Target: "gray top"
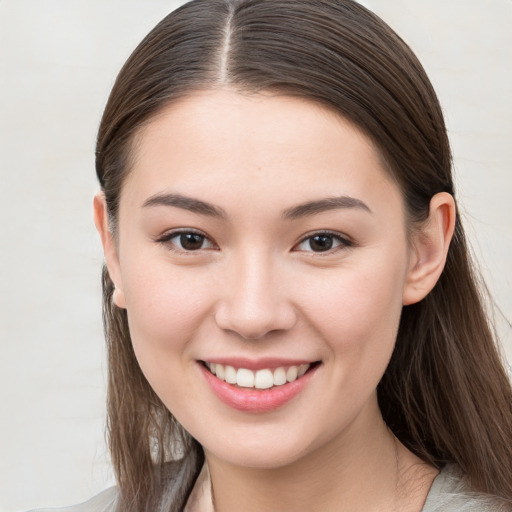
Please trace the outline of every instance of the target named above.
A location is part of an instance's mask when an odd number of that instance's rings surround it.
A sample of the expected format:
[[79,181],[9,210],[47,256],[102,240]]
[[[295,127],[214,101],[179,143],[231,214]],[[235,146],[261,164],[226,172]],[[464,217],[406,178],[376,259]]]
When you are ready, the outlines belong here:
[[[435,479],[428,494],[421,512],[496,512],[502,510],[499,506],[491,504],[488,499],[472,494],[464,483],[460,472],[456,465],[447,465]],[[115,512],[117,499],[117,490],[112,486],[85,503],[67,508],[38,510],[32,512]],[[181,475],[179,472],[173,486],[175,488],[180,485]],[[199,509],[195,509],[190,512],[203,512],[203,508]],[[191,509],[187,505],[187,510]]]
[[444,468],[434,480],[421,512],[495,512],[509,510],[498,505],[491,499],[471,492],[463,479],[460,469],[455,464],[450,464]]

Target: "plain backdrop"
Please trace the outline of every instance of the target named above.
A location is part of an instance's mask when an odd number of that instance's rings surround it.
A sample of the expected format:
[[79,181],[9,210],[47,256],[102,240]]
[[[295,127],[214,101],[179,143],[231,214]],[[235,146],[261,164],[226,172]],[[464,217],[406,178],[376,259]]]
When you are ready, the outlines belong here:
[[[0,512],[24,510],[37,506],[58,506],[80,502],[113,483],[104,437],[105,359],[101,322],[100,271],[102,260],[100,245],[92,224],[91,200],[96,189],[93,155],[96,131],[104,104],[119,68],[137,43],[164,15],[183,2],[163,0],[0,0],[0,356]],[[508,359],[512,361],[512,289],[511,285],[512,219],[512,0],[370,0],[363,2],[390,23],[417,52],[438,91],[445,112],[454,152],[456,180],[463,216],[476,253],[498,307],[498,321]]]

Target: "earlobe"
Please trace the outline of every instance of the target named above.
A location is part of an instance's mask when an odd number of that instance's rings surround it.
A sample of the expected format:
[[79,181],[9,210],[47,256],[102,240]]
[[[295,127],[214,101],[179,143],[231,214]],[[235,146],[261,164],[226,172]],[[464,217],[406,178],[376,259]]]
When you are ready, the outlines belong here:
[[422,227],[413,235],[411,259],[403,294],[403,304],[407,305],[419,302],[434,288],[444,268],[449,247],[455,229],[456,211],[455,201],[450,194],[444,192],[434,195],[430,202],[429,216]]
[[112,298],[113,303],[118,307],[124,309],[126,309],[126,303],[124,294],[122,290],[116,286],[115,286]]
[[121,308],[126,308],[126,304],[125,297],[123,292],[121,274],[117,248],[115,242],[114,237],[110,229],[106,203],[104,192],[101,191],[95,194],[93,206],[94,212],[94,222],[102,243],[106,264],[108,269],[109,275],[113,282],[115,287],[112,299],[115,305]]

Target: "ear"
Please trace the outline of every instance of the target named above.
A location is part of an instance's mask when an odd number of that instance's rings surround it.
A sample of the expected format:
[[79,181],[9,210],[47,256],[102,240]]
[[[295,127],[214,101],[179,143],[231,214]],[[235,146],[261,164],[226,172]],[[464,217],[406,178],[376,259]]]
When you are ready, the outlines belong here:
[[407,305],[419,302],[434,288],[444,268],[449,247],[455,229],[456,209],[454,198],[450,194],[442,192],[437,194],[431,199],[428,219],[424,223],[412,236],[411,258],[403,295],[403,304]]
[[115,287],[113,298],[114,304],[121,308],[126,308],[126,303],[122,285],[121,272],[117,248],[111,231],[109,225],[105,194],[101,191],[95,194],[93,206],[94,210],[94,222],[100,236],[103,247],[106,264],[108,269],[109,275],[113,282]]

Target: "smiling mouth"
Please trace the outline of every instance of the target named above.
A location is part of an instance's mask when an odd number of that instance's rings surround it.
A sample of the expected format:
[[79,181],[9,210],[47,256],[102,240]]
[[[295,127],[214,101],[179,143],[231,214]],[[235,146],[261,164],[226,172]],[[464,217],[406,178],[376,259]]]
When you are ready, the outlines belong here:
[[273,369],[267,368],[254,371],[246,368],[238,368],[228,365],[203,361],[203,365],[214,375],[220,380],[232,385],[242,388],[252,389],[265,390],[281,386],[295,381],[299,379],[312,369],[320,364],[320,362],[299,365],[283,366]]

